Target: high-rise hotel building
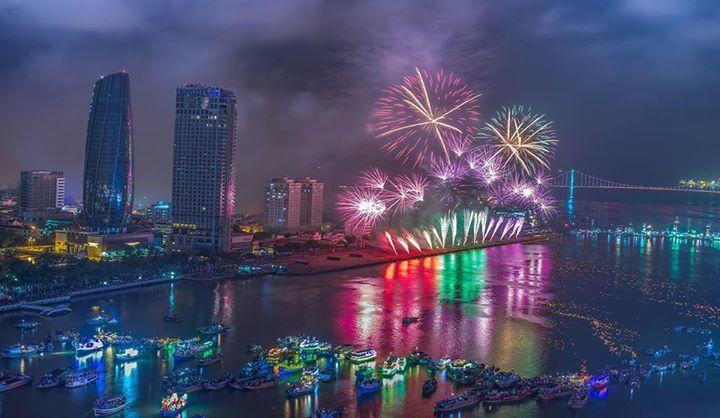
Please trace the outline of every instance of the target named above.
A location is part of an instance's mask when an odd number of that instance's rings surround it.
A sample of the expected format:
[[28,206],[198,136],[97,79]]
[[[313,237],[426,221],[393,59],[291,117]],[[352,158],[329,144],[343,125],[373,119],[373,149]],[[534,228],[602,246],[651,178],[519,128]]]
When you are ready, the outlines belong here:
[[89,230],[103,234],[125,232],[129,221],[133,203],[134,184],[133,179],[133,123],[131,110],[129,76],[125,71],[101,77],[93,86],[87,130],[83,187],[84,216]]
[[236,149],[236,98],[233,92],[217,87],[198,85],[188,85],[177,89],[173,157],[172,207],[173,232],[169,241],[169,247],[174,250],[198,252],[226,252],[230,249],[231,226],[235,196],[234,180]]
[[55,212],[64,205],[65,197],[65,178],[62,171],[52,171],[33,170],[20,172],[19,203],[21,211],[21,216],[26,220],[36,220],[50,215]]
[[303,230],[319,229],[322,224],[323,196],[324,184],[308,177],[293,179],[285,177],[273,179],[267,183],[265,189],[265,226],[268,230],[276,232],[295,232]]

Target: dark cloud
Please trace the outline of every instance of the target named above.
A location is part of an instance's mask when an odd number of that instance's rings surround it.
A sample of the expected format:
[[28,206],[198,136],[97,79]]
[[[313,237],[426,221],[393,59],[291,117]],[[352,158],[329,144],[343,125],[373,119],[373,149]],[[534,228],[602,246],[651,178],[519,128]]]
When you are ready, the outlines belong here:
[[68,0],[63,2],[7,0],[0,8],[0,127],[0,183],[15,183],[19,169],[37,168],[60,169],[68,172],[71,191],[79,197],[89,90],[97,76],[122,69],[130,71],[136,132],[136,193],[139,201],[170,197],[174,87],[186,83],[220,84],[236,91],[239,104],[239,209],[259,210],[263,182],[272,176],[314,175],[333,184],[348,180],[367,164],[390,163],[367,132],[368,115],[383,86],[395,81],[416,66],[454,71],[482,93],[485,114],[504,104],[527,103],[556,120],[561,142],[558,166],[571,166],[628,181],[672,181],[685,175],[718,174],[713,105],[720,88],[718,71],[719,7],[693,0],[527,1],[482,2],[473,0],[431,1],[334,1],[312,0],[238,1],[92,1]]

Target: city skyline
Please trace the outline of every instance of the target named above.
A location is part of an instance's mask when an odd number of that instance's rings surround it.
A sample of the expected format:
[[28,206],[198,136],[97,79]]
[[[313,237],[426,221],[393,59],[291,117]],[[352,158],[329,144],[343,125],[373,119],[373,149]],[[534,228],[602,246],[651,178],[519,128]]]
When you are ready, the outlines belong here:
[[[280,175],[328,178],[328,187],[348,182],[366,165],[388,163],[366,129],[374,100],[386,85],[417,66],[454,71],[481,93],[480,116],[487,119],[498,106],[519,103],[542,109],[559,127],[558,135],[567,139],[558,151],[557,167],[578,167],[596,175],[638,184],[673,183],[682,178],[717,174],[710,137],[704,133],[714,125],[711,99],[720,88],[714,74],[717,37],[706,16],[717,16],[717,6],[629,0],[611,4],[575,5],[542,4],[532,1],[521,9],[510,5],[476,5],[463,1],[423,7],[394,20],[377,16],[397,16],[409,3],[355,5],[341,12],[321,2],[308,7],[286,2],[288,13],[278,15],[264,6],[254,5],[256,18],[240,19],[229,12],[220,27],[234,34],[209,43],[204,36],[192,41],[186,35],[202,23],[179,10],[107,2],[106,10],[74,10],[53,15],[42,4],[16,4],[0,12],[10,40],[3,47],[8,59],[2,70],[5,95],[0,101],[6,134],[0,140],[5,153],[0,161],[0,183],[15,184],[20,169],[64,170],[68,178],[68,194],[78,199],[81,189],[81,155],[88,86],[97,75],[125,69],[133,74],[137,146],[137,203],[170,199],[173,90],[189,82],[219,85],[239,92],[239,129],[254,152],[240,155],[237,176],[247,180],[238,193],[238,210],[259,212],[264,179]],[[21,111],[39,90],[45,99],[38,103],[43,119],[30,122]],[[73,75],[48,84],[47,68]],[[151,24],[161,12],[167,21],[163,28]],[[195,56],[213,60],[217,65],[200,65]],[[296,19],[309,13],[319,13],[323,19]],[[286,168],[281,173],[270,169],[270,161]],[[108,15],[123,17],[106,23]],[[229,3],[214,6],[235,10]],[[682,153],[672,152],[682,143]]]

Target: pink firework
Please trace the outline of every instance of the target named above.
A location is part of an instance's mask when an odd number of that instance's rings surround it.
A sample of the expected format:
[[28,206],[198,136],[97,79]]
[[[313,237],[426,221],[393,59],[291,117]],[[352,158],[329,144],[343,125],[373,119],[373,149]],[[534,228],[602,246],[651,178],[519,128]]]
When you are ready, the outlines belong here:
[[484,146],[476,150],[471,154],[474,159],[472,164],[475,168],[473,169],[481,183],[487,186],[492,184],[501,179],[504,175],[503,165],[501,159],[495,155],[491,148]]
[[382,196],[383,191],[378,189],[369,189],[355,186],[345,190],[339,194],[336,206],[344,220],[346,229],[357,234],[363,235],[369,232],[375,224],[387,214],[387,208]]
[[464,135],[450,134],[446,141],[448,150],[457,157],[462,157],[468,153],[471,149],[472,144],[474,140],[472,136],[468,135]]
[[533,208],[538,214],[542,219],[547,219],[553,216],[557,211],[554,200],[549,190],[545,189],[538,189],[533,198]]
[[437,179],[442,183],[452,183],[460,180],[468,173],[468,169],[463,160],[453,159],[449,160],[437,160],[431,164],[427,174],[432,177]]
[[361,187],[370,189],[374,189],[383,190],[388,182],[388,175],[380,169],[376,168],[371,168],[371,169],[364,171],[358,178]]
[[412,199],[417,203],[422,202],[424,199],[426,189],[428,185],[428,179],[419,174],[414,173],[410,175],[399,175],[393,182],[396,188],[401,188],[405,190]]
[[471,135],[475,132],[479,117],[479,95],[451,73],[440,71],[433,75],[415,68],[415,73],[404,77],[402,83],[391,86],[385,91],[386,96],[378,100],[374,117],[373,128],[377,139],[384,141],[383,148],[404,162],[412,161],[415,167],[427,156],[432,162],[438,158],[449,159],[448,138],[452,135]]

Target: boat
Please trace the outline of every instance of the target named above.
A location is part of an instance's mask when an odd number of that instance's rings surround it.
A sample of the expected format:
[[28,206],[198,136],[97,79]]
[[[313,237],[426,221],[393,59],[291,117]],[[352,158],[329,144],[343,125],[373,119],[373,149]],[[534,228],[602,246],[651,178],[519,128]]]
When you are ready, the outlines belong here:
[[588,382],[588,384],[592,389],[599,390],[607,386],[610,382],[610,376],[604,373],[599,375],[593,376]]
[[100,374],[96,371],[91,369],[84,369],[86,370],[73,371],[67,374],[65,378],[65,387],[70,388],[74,388],[87,385],[94,382],[98,380]]
[[351,351],[347,356],[348,360],[354,363],[359,363],[368,362],[374,360],[377,356],[377,352],[373,349],[364,349],[366,350]]
[[163,417],[175,417],[187,408],[187,403],[188,395],[185,393],[179,396],[178,393],[170,391],[170,393],[166,396],[161,399],[161,413]]
[[238,387],[245,390],[260,390],[278,386],[279,380],[276,376],[272,375],[267,375],[269,376],[260,377],[242,382]]
[[543,388],[539,389],[537,396],[537,400],[540,401],[556,399],[572,396],[575,391],[574,387],[561,385],[557,386],[548,388]]
[[0,392],[6,391],[29,384],[32,380],[32,376],[23,374],[13,374],[11,375],[7,375],[0,379]]
[[117,395],[105,396],[97,399],[94,404],[93,410],[94,416],[103,416],[115,414],[125,408],[128,404],[127,398],[123,394]]
[[645,354],[653,357],[657,359],[658,359],[671,352],[670,348],[666,345],[658,349],[652,348],[645,350]]
[[436,381],[435,377],[424,382],[422,386],[422,396],[425,397],[430,397],[437,389],[437,379]]
[[85,338],[78,342],[75,347],[77,356],[82,356],[97,351],[101,350],[105,347],[102,341],[96,338],[91,338],[89,339]]
[[366,365],[362,365],[357,368],[354,373],[356,380],[361,380],[365,378],[373,377],[374,371],[372,368]]
[[320,370],[319,371],[317,375],[318,380],[322,382],[329,382],[335,380],[337,377],[337,372],[335,368],[333,367],[327,367],[327,368]]
[[213,379],[209,379],[203,380],[202,384],[204,389],[209,390],[218,390],[223,388],[227,386],[229,382],[233,379],[232,373],[228,373]]
[[39,382],[37,386],[38,389],[45,389],[59,386],[63,384],[65,380],[65,377],[69,374],[72,369],[69,367],[65,368],[57,368],[50,371],[46,373],[41,377]]
[[453,412],[476,406],[481,401],[483,396],[481,392],[471,390],[461,395],[453,397],[437,402],[434,408],[434,414],[437,415]]
[[343,344],[334,348],[333,351],[336,357],[336,358],[341,359],[345,358],[349,353],[353,351],[353,347],[354,348],[352,344]]
[[229,332],[232,329],[222,324],[211,324],[210,326],[198,328],[197,330],[200,334],[208,336],[212,336]]
[[519,388],[503,391],[494,391],[487,393],[485,401],[484,400],[485,405],[497,405],[502,404],[519,402],[533,395],[535,391],[531,388],[528,387],[519,389]]
[[114,358],[116,362],[127,362],[131,361],[136,360],[140,357],[142,353],[138,348],[128,347],[118,351],[115,353]]
[[247,348],[247,354],[254,355],[256,355],[263,351],[263,346],[258,344],[249,344]]
[[364,395],[377,392],[382,389],[382,380],[374,378],[366,378],[356,382],[355,386],[357,391],[358,395]]
[[307,395],[314,393],[317,388],[317,382],[306,382],[292,385],[285,390],[286,396],[288,398],[295,398]]
[[497,373],[495,382],[500,389],[506,389],[511,387],[518,383],[521,379],[519,375],[515,373]]
[[278,374],[283,375],[288,375],[302,372],[304,367],[303,363],[289,360],[285,360],[277,364],[276,366]]
[[419,364],[424,365],[428,365],[432,360],[428,354],[422,351],[414,350],[407,357],[407,361],[408,365],[415,365]]
[[164,315],[163,320],[164,322],[169,323],[179,323],[184,321],[184,317],[167,313],[169,314]]
[[568,406],[573,409],[581,409],[587,402],[589,398],[588,392],[585,390],[579,390],[574,393],[568,403]]
[[403,357],[396,357],[392,356],[387,359],[380,365],[378,369],[378,373],[381,377],[386,378],[391,378],[395,375],[405,372],[406,368],[406,359]]
[[48,337],[57,342],[64,343],[75,341],[79,338],[79,333],[75,331],[67,329],[57,329],[50,331],[47,335]]
[[207,357],[202,358],[198,360],[198,366],[203,367],[208,366],[215,363],[220,362],[223,353],[217,352]]
[[332,409],[320,408],[313,412],[311,418],[338,418],[342,417],[345,413],[345,408],[341,407]]
[[419,320],[420,319],[416,316],[405,316],[402,320],[402,324],[405,325],[407,325],[418,322]]
[[448,366],[451,364],[451,360],[448,358],[441,358],[443,359],[438,359],[435,363],[438,370],[443,370]]
[[2,357],[7,358],[16,358],[27,357],[35,355],[40,353],[41,351],[40,347],[36,344],[30,343],[28,344],[15,344],[6,348],[2,352]]
[[16,325],[17,328],[23,330],[30,330],[34,329],[38,327],[39,323],[35,321],[30,321],[23,319],[21,319]]

